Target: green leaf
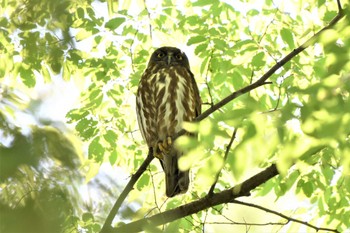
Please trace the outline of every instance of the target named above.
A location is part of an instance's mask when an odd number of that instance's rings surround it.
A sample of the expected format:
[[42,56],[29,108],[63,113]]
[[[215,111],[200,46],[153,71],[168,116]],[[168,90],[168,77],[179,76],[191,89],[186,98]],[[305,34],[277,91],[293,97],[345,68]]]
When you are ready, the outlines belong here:
[[322,173],[324,176],[326,180],[328,185],[331,185],[332,180],[335,173],[335,172],[331,167],[327,166],[323,169],[322,168]]
[[186,22],[190,25],[193,26],[198,25],[199,22],[202,22],[199,16],[195,15],[191,15],[193,16],[186,17],[185,22]]
[[212,1],[214,4],[210,7],[210,11],[214,17],[220,17],[220,15],[223,11],[224,8],[222,6],[218,1]]
[[93,31],[89,30],[83,28],[81,29],[80,29],[75,37],[77,41],[81,41],[92,36],[92,32]]
[[8,25],[8,21],[7,17],[1,17],[0,20],[0,27],[7,27]]
[[96,89],[92,91],[89,96],[90,101],[92,101],[96,99],[101,93],[102,92],[98,89]]
[[43,76],[45,82],[47,83],[51,81],[51,76],[48,69],[46,65],[43,65],[42,70],[42,72],[41,72]]
[[114,131],[110,130],[108,130],[104,136],[103,136],[106,141],[113,147],[116,147],[116,142],[118,137],[116,133]]
[[204,71],[205,73],[208,67],[208,64],[210,57],[208,56],[206,56],[202,62],[200,68],[200,73],[203,74],[204,74]]
[[301,187],[304,193],[307,197],[311,197],[312,194],[314,190],[313,183],[310,181],[308,181],[304,183]]
[[257,47],[255,42],[253,41],[255,40],[246,39],[248,40],[243,40],[236,42],[232,48],[232,49],[237,50],[241,49],[246,50],[248,46],[249,47],[253,47],[255,51]]
[[150,181],[150,177],[148,173],[144,173],[140,179],[138,180],[137,185],[136,184],[138,190],[141,191],[143,187],[144,187],[148,185]]
[[83,19],[84,17],[84,9],[80,7],[77,9],[77,12],[78,18]]
[[118,155],[117,151],[115,149],[110,153],[109,160],[110,164],[113,165],[114,165],[117,159]]
[[249,10],[246,14],[246,15],[253,16],[259,15],[261,13],[259,11],[255,9],[253,9]]
[[94,37],[94,40],[97,45],[101,43],[101,40],[104,38],[102,36],[98,35]]
[[88,155],[89,159],[93,159],[98,162],[102,162],[104,153],[105,151],[104,147],[101,145],[99,141],[100,139],[99,137],[95,137],[91,142],[89,145],[88,150]]
[[[209,31],[208,30],[210,36],[212,37],[216,37],[220,36],[220,32],[215,28],[210,28]],[[216,39],[218,38],[213,38]]]
[[206,41],[208,39],[204,36],[200,35],[198,36],[192,37],[188,40],[187,45],[190,45],[195,44]]
[[265,54],[264,52],[260,52],[256,54],[252,59],[252,65],[256,67],[260,67],[265,65],[266,63],[265,58]]
[[193,6],[200,6],[198,7],[209,5],[214,4],[215,1],[211,0],[197,0],[197,1],[192,3]]
[[213,41],[214,42],[214,46],[216,49],[224,51],[227,50],[228,45],[227,45],[226,41],[222,40],[223,39],[214,38]]
[[[84,111],[80,112],[80,110],[76,109],[72,109],[71,111],[67,113],[66,117],[70,119],[71,120],[81,120],[81,119],[86,117],[89,113],[88,111]],[[70,121],[69,123],[71,123]]]
[[258,194],[258,195],[263,196],[265,196],[271,192],[276,185],[277,187],[275,179],[271,179],[269,180],[257,188]]
[[206,52],[206,50],[208,46],[208,44],[204,43],[199,45],[195,48],[195,54],[198,55],[201,53],[203,53],[205,50]]
[[116,29],[127,20],[123,17],[117,17],[115,18],[114,18],[108,21],[105,25],[105,27],[111,30],[115,30]]
[[93,217],[92,213],[88,212],[86,212],[82,215],[82,219],[84,222],[93,221],[94,219],[94,215]]
[[91,120],[89,120],[85,118],[83,118],[83,119],[79,121],[75,128],[79,133],[82,138],[86,140],[94,136],[96,132],[96,128],[95,126],[97,125],[97,121]]
[[324,16],[323,19],[325,22],[329,22],[339,13],[336,11],[327,11]]
[[324,5],[326,1],[327,0],[317,0],[317,6],[320,7]]
[[257,130],[255,125],[251,122],[246,122],[244,125],[246,128],[245,127],[246,133],[242,139],[242,141],[244,141],[255,136],[257,134]]
[[284,28],[283,27],[280,32],[282,39],[291,49],[295,48],[294,38],[293,33],[290,29]]
[[58,61],[53,61],[50,65],[50,66],[52,70],[55,74],[59,74],[61,70],[62,66],[62,64]]
[[21,66],[19,69],[19,73],[22,80],[24,84],[28,87],[34,87],[36,83],[36,79],[35,79],[33,71],[31,69],[27,69]]

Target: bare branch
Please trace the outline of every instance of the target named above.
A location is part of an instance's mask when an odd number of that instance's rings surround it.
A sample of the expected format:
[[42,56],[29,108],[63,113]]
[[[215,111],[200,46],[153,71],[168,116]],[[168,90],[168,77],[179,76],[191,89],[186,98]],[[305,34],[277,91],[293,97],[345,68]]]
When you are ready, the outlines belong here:
[[309,222],[299,220],[294,218],[289,217],[283,214],[273,210],[254,204],[244,202],[236,200],[234,200],[230,202],[233,203],[247,206],[256,208],[267,212],[278,216],[285,219],[289,222],[291,222],[290,221],[299,223],[307,226],[316,230],[317,231],[326,231],[335,232],[339,233],[339,231],[335,229],[325,228],[321,227],[317,227],[313,225],[308,223]]

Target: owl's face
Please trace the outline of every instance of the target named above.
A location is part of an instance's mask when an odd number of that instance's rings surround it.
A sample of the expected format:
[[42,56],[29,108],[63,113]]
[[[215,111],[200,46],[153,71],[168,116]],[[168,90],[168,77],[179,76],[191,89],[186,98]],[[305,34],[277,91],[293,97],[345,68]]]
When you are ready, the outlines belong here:
[[184,52],[183,53],[180,49],[173,47],[162,47],[154,51],[151,57],[148,66],[153,65],[159,65],[162,67],[176,66],[177,65],[183,66],[189,69],[189,62],[187,57]]

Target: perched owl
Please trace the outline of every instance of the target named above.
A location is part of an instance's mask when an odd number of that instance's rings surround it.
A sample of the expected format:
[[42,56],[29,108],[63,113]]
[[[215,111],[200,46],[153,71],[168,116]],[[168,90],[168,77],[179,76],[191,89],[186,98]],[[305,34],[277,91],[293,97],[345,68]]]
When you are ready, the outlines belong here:
[[182,122],[187,121],[191,121],[197,117],[201,112],[201,100],[196,82],[190,68],[188,59],[184,52],[174,47],[162,47],[154,51],[151,57],[147,67],[142,76],[138,88],[136,99],[136,108],[139,127],[143,137],[149,148],[153,150],[154,155],[159,158],[165,174],[166,194],[169,198],[187,191],[189,184],[189,171],[180,171],[178,167],[178,160],[182,153],[176,150],[173,145],[172,138],[176,133],[182,129]]

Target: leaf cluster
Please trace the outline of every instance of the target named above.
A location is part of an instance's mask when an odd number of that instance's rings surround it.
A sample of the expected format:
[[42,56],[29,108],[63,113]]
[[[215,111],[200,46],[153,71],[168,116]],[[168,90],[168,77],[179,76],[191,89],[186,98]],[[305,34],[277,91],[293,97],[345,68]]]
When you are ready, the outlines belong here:
[[[146,3],[135,12],[127,1],[117,2],[107,1],[108,14],[104,15],[98,11],[107,5],[100,2],[50,1],[31,0],[23,2],[7,1],[2,4],[0,23],[0,47],[1,53],[0,78],[15,86],[19,80],[25,87],[34,87],[40,78],[50,83],[57,74],[63,80],[75,82],[83,87],[80,105],[68,112],[67,121],[86,145],[88,158],[92,165],[97,167],[105,162],[122,167],[131,173],[137,169],[144,159],[147,149],[137,128],[134,95],[141,75],[154,46],[172,45],[184,48],[190,59],[191,67],[200,89],[204,111],[230,94],[256,81],[283,58],[330,22],[337,13],[337,1],[299,1],[293,6],[268,0],[251,2],[237,1],[236,5],[217,0],[205,0],[185,1],[184,7],[169,1]],[[303,52],[275,72],[266,84],[254,89],[222,107],[200,122],[184,125],[185,130],[197,134],[198,138],[182,136],[175,143],[186,153],[180,161],[180,167],[192,170],[192,186],[190,194],[162,202],[163,175],[158,164],[152,164],[138,182],[130,200],[140,206],[134,215],[128,215],[127,221],[146,215],[160,212],[205,196],[212,185],[216,182],[215,193],[243,181],[253,169],[266,167],[275,162],[281,175],[258,188],[255,194],[265,196],[274,194],[277,199],[290,192],[310,202],[307,211],[315,222],[322,217],[323,224],[334,226],[340,231],[349,227],[349,201],[350,147],[349,140],[350,44],[348,37],[350,30],[350,17],[345,3],[345,17],[334,27],[326,31]],[[59,130],[50,128],[32,128],[30,137],[22,133],[19,127],[9,124],[10,115],[20,111],[1,101],[0,126],[6,137],[13,138],[13,147],[0,148],[2,154],[9,154],[0,177],[5,180],[11,177],[25,164],[28,177],[32,173],[45,174],[39,169],[45,154],[50,154],[55,163],[59,160],[70,172],[76,168],[71,147]],[[201,212],[168,225],[169,230],[180,226],[185,233],[193,226],[203,229],[207,217]],[[74,226],[79,225],[92,232],[99,228],[97,220],[91,212],[87,212],[81,217],[69,219]],[[13,184],[14,189],[23,186],[22,180]],[[29,156],[24,159],[18,157],[27,151]],[[56,140],[67,146],[57,147]],[[232,146],[228,146],[236,129]],[[8,197],[3,203],[10,202]],[[213,210],[216,215],[222,214]]]

